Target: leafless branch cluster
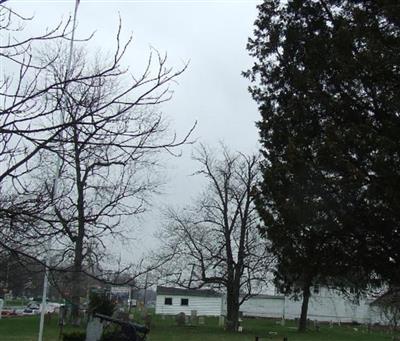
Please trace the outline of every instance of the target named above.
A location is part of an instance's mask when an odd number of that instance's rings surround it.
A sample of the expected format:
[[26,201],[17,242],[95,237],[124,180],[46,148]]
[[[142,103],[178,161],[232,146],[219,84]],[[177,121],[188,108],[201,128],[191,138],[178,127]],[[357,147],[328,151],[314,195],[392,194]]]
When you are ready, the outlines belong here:
[[[82,272],[95,277],[99,273],[89,273],[94,264],[99,264],[106,254],[104,240],[106,236],[122,236],[134,226],[128,218],[141,213],[145,210],[151,196],[161,184],[157,172],[160,151],[175,154],[174,148],[187,143],[194,126],[181,138],[171,134],[158,106],[171,98],[170,85],[187,67],[175,70],[167,66],[167,57],[154,50],[150,53],[146,68],[137,76],[123,65],[123,59],[131,44],[131,39],[124,43],[120,39],[121,21],[115,38],[116,46],[111,57],[90,58],[90,52],[78,46],[72,53],[68,47],[71,19],[41,35],[24,37],[24,26],[32,19],[23,17],[6,6],[0,4],[0,31],[8,36],[0,47],[0,63],[3,67],[0,83],[0,225],[0,247],[43,263],[44,246],[51,239],[54,257],[51,269],[70,271],[77,287],[73,295],[79,299],[79,278]],[[136,277],[144,271],[136,271]]]
[[204,176],[208,181],[208,187],[195,203],[179,211],[169,209],[167,213],[168,222],[161,235],[164,246],[161,255],[173,255],[173,262],[161,274],[166,282],[190,288],[209,286],[223,289],[227,293],[228,313],[228,319],[237,324],[238,311],[240,304],[252,294],[256,293],[267,281],[267,271],[271,259],[268,255],[265,241],[261,240],[257,228],[258,219],[253,202],[252,191],[259,177],[258,162],[258,157],[229,152],[226,147],[222,147],[222,160],[217,159],[206,147],[202,146],[194,157],[202,167],[197,173]]

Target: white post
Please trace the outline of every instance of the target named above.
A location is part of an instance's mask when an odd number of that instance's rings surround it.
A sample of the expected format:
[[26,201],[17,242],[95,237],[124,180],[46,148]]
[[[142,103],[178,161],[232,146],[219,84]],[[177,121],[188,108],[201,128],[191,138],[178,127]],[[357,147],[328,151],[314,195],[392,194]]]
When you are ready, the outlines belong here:
[[4,302],[3,299],[0,299],[0,318],[1,320],[1,315],[3,307]]
[[[50,253],[50,249],[52,241],[50,238],[47,250],[46,265],[44,278],[43,282],[42,305],[40,320],[39,332],[38,337],[38,341],[43,341],[44,318],[46,312],[47,300],[48,278],[51,254]],[[77,15],[78,7],[80,0],[76,0],[75,5],[73,19],[72,36],[71,36],[69,56],[67,64],[66,73],[66,81],[69,74],[71,66],[73,49],[74,38],[76,25],[76,19]],[[58,181],[60,177],[59,171],[61,162],[61,158],[58,158],[57,163],[56,173],[54,181],[54,195],[56,196],[58,184]],[[62,125],[64,122],[64,117],[62,109],[60,115],[60,121]],[[63,86],[66,87],[66,85]]]
[[283,306],[282,316],[282,320],[281,325],[283,326],[285,325],[286,311],[286,295],[284,295]]
[[147,269],[145,280],[145,284],[144,297],[143,307],[146,312],[146,299],[147,293],[148,277],[148,272],[149,270]]
[[132,288],[133,287],[129,286],[128,304],[128,314],[130,314],[131,310],[131,305],[132,307],[131,301],[132,303],[132,297],[131,292],[132,294]]
[[46,263],[45,276],[44,274],[43,287],[42,299],[41,308],[40,323],[39,330],[38,341],[42,341],[43,337],[44,321],[45,315],[47,308],[47,298],[48,280],[48,276],[49,270],[48,270],[50,263],[50,254],[47,255]]

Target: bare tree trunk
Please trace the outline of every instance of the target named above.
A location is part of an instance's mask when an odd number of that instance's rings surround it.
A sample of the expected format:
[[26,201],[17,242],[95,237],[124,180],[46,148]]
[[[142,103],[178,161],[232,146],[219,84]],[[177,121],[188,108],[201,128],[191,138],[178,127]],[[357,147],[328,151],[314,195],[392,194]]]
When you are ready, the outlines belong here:
[[309,299],[311,295],[310,290],[310,284],[308,283],[304,286],[303,291],[303,299],[302,303],[301,312],[298,329],[299,332],[305,332],[307,328],[307,317],[308,309]]
[[73,324],[80,324],[80,306],[81,286],[82,284],[81,277],[83,262],[83,246],[85,231],[84,185],[82,181],[81,168],[81,162],[79,150],[79,143],[78,132],[75,125],[74,130],[74,145],[75,161],[76,183],[78,198],[77,197],[78,220],[78,233],[75,242],[74,264],[72,286],[72,311],[71,315]]
[[227,288],[227,314],[226,329],[230,331],[236,331],[238,330],[239,322],[239,293],[237,289],[233,286]]
[[72,305],[71,316],[71,320],[72,324],[76,325],[80,325],[79,317],[80,319],[80,307],[81,285],[82,259],[82,241],[76,243],[75,250],[74,264],[72,276],[72,290],[71,301]]

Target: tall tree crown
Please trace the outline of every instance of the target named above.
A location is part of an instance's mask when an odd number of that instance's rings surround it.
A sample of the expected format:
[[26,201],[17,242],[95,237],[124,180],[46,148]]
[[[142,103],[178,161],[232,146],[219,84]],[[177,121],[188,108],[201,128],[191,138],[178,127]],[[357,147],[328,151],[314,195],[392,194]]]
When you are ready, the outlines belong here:
[[319,269],[330,263],[329,275],[336,275],[333,269],[360,265],[353,261],[358,260],[368,269],[388,279],[397,281],[399,259],[398,248],[399,243],[400,143],[398,137],[400,130],[399,98],[400,32],[400,4],[396,1],[337,1],[333,0],[307,1],[266,1],[260,5],[253,38],[249,40],[248,49],[255,62],[251,70],[244,73],[253,82],[250,91],[257,103],[262,117],[258,124],[264,158],[263,167],[264,180],[260,188],[258,207],[264,222],[266,232],[277,252],[290,264],[289,255]]

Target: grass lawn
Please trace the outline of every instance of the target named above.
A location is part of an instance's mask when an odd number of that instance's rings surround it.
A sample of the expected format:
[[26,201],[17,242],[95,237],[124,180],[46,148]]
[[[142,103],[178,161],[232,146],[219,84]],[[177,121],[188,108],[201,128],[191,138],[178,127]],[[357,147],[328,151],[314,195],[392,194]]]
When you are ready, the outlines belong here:
[[[39,316],[27,316],[25,317],[18,317],[2,318],[0,321],[0,341],[37,341],[38,337],[39,323]],[[58,322],[58,317],[54,316],[50,322],[46,321],[44,332],[44,341],[54,341],[58,340],[59,331]],[[65,327],[65,331],[72,331],[77,329],[70,327]]]
[[[277,324],[273,321],[260,319],[248,319],[243,322],[244,329],[243,333],[227,333],[217,326],[217,318],[207,318],[205,325],[194,327],[185,326],[181,327],[176,326],[173,318],[161,319],[155,316],[154,321],[154,325],[148,337],[148,341],[254,341],[256,336],[261,337],[260,341],[282,340],[285,335],[290,341],[370,341],[391,340],[391,335],[383,332],[377,332],[367,333],[364,326],[353,327],[349,326],[345,326],[330,328],[327,326],[322,325],[319,332],[313,330],[303,334],[298,334],[293,323],[289,323],[283,327]],[[35,317],[21,317],[4,319],[0,320],[0,341],[36,341],[38,333],[39,320],[36,315]],[[45,325],[45,341],[54,341],[58,340],[59,331],[56,317]],[[270,332],[277,332],[278,334],[273,336],[268,334]],[[65,331],[72,331],[71,327],[65,327]]]

